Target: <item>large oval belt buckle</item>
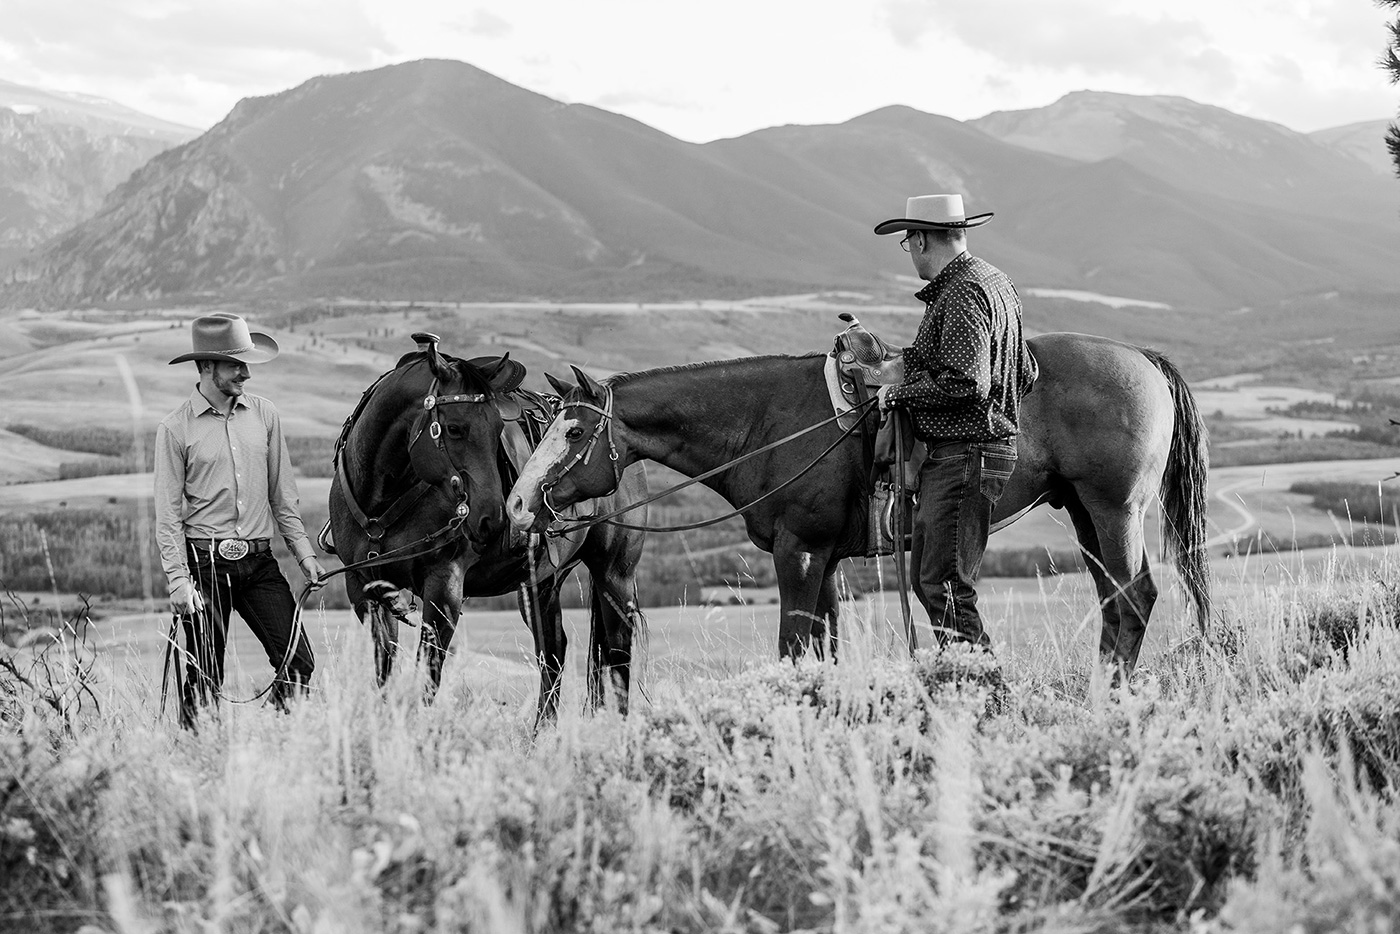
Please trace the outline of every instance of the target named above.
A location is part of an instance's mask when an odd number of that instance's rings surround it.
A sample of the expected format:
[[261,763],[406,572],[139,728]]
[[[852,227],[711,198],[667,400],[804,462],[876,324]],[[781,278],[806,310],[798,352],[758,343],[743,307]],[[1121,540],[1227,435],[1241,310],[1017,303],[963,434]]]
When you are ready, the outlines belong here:
[[219,555],[228,560],[238,560],[243,558],[249,553],[249,543],[244,540],[231,539],[219,542],[217,550]]

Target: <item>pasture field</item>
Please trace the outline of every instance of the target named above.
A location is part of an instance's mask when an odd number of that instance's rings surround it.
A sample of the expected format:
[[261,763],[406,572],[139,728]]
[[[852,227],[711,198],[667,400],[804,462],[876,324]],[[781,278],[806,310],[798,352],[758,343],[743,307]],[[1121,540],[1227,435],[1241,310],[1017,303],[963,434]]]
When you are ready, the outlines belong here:
[[[775,664],[776,609],[758,571],[706,592],[718,601],[653,607],[638,653],[631,716],[584,712],[585,613],[565,613],[573,648],[559,723],[531,731],[537,680],[526,628],[513,610],[465,614],[436,700],[425,705],[411,629],[396,677],[375,689],[367,635],[348,611],[313,606],[305,618],[319,661],[313,691],[284,716],[257,704],[228,704],[195,735],[160,714],[160,671],[168,616],[131,599],[100,604],[72,637],[38,627],[22,640],[0,639],[0,932],[596,932],[1177,931],[1194,933],[1393,930],[1400,896],[1400,549],[1275,550],[1320,537],[1351,540],[1356,528],[1287,489],[1296,479],[1381,483],[1400,468],[1398,458],[1214,469],[1210,513],[1216,611],[1202,640],[1167,567],[1137,678],[1122,690],[1093,668],[1100,622],[1085,575],[984,579],[979,589],[996,656],[902,650],[894,593],[854,596],[842,607],[840,660]],[[281,341],[285,355],[250,387],[278,401],[291,436],[331,438],[363,389],[407,349],[411,330],[435,330],[460,355],[509,351],[530,365],[532,386],[576,361],[598,374],[702,358],[824,349],[844,307],[896,341],[908,339],[918,313],[844,294],[745,302],[571,307],[344,304],[246,314]],[[203,309],[0,316],[0,485],[0,501],[0,518],[82,509],[127,511],[150,490],[148,473],[53,481],[61,467],[95,456],[39,446],[4,425],[149,429],[188,393],[193,373],[164,366],[188,344],[184,322]],[[1072,548],[1063,514],[1042,508],[992,538],[992,550]],[[265,685],[270,666],[239,620],[230,647],[229,697],[246,698]],[[1219,408],[1244,427],[1296,398],[1226,378]],[[734,546],[731,538],[667,537],[666,554],[688,576]],[[5,600],[6,626],[45,614],[59,597],[42,589]],[[328,481],[304,476],[299,485],[314,535]],[[1163,334],[1179,329],[1170,311],[1152,310]]]
[[[478,613],[462,626],[475,648],[452,658],[436,702],[423,705],[418,671],[404,664],[382,693],[371,686],[368,640],[336,614],[312,614],[319,666],[314,690],[285,716],[255,705],[228,705],[195,735],[160,717],[155,641],[106,620],[95,659],[81,645],[4,655],[30,681],[6,680],[0,694],[0,930],[136,933],[158,931],[1178,931],[1387,930],[1400,908],[1400,810],[1391,796],[1400,768],[1400,655],[1395,549],[1343,550],[1217,561],[1218,613],[1203,647],[1176,598],[1164,601],[1132,690],[1115,689],[1090,671],[1098,621],[1078,575],[1045,582],[987,582],[998,661],[958,651],[906,658],[887,626],[893,608],[858,602],[844,607],[841,662],[773,663],[770,607],[655,611],[631,716],[582,713],[581,672],[568,673],[560,723],[531,734],[533,674],[519,621]],[[236,670],[230,693],[249,692],[266,675],[261,659]]]

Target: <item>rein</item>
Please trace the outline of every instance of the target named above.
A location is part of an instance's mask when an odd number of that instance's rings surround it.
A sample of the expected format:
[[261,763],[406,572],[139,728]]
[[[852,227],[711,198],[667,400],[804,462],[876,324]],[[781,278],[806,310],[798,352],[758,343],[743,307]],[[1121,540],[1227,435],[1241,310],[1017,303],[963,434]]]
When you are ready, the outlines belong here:
[[[878,399],[872,396],[845,412],[839,413],[729,461],[719,466],[646,498],[603,515],[575,521],[562,520],[567,524],[545,530],[548,536],[557,537],[604,523],[632,530],[656,532],[684,531],[708,526],[743,514],[804,476],[861,426],[865,412],[829,446],[799,472],[744,506],[722,515],[693,523],[661,527],[637,525],[615,521],[616,517],[656,501],[666,496],[728,470],[745,461],[779,447],[848,415],[868,408]],[[606,425],[615,481],[612,492],[617,489],[621,475],[617,467],[618,456],[611,430],[613,401],[612,390],[609,386],[604,409],[585,402],[566,403],[561,409],[577,406],[598,412],[602,415],[588,443],[561,471],[555,483],[580,461],[586,461]],[[552,483],[542,487],[542,501],[558,521],[563,519],[547,497]]]
[[[306,598],[334,577],[352,570],[379,566],[428,554],[443,546],[436,540],[457,532],[466,517],[465,513],[453,517],[442,527],[414,541],[381,554],[373,552],[365,559],[347,564],[326,573],[316,581],[309,581],[303,586],[297,599],[287,649],[282,660],[269,684],[250,697],[242,699],[227,697],[221,697],[231,704],[245,705],[265,697],[279,680],[285,680],[288,667],[305,629],[302,617]],[[163,715],[167,699],[171,656],[178,650],[188,657],[193,654],[187,649],[181,650],[178,643],[181,614],[175,611],[172,618],[164,654],[160,711]],[[177,692],[181,691],[182,672],[177,660],[174,670]]]

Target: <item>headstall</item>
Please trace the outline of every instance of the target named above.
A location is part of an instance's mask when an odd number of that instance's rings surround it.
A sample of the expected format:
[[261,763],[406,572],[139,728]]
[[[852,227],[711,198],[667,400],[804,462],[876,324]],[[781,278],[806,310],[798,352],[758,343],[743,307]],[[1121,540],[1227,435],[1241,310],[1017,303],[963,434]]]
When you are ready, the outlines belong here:
[[615,492],[620,484],[619,455],[612,433],[613,409],[613,389],[608,385],[603,408],[584,401],[564,402],[557,417],[562,418],[567,409],[580,408],[596,412],[600,417],[587,442],[560,471],[553,481],[541,485],[542,501],[557,518],[559,514],[549,502],[549,492],[576,464],[587,462],[602,435],[606,432],[614,478],[613,487],[599,496],[605,496]]

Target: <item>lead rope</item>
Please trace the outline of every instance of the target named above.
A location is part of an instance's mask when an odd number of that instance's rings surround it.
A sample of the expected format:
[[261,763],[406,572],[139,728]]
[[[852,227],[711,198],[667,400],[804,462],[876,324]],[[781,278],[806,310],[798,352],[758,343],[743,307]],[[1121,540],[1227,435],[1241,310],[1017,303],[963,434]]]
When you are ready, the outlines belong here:
[[537,603],[534,597],[538,590],[538,570],[536,556],[536,548],[540,545],[541,535],[531,532],[528,538],[527,549],[527,557],[529,572],[529,584],[520,585],[522,601],[534,640],[534,655],[538,666],[542,671],[544,663],[542,648],[542,628]]
[[894,550],[897,585],[899,589],[902,617],[907,647],[912,658],[918,647],[917,636],[914,627],[908,593],[908,569],[906,563],[904,540],[906,521],[906,495],[902,413],[897,410],[890,415],[894,420],[895,461],[894,466],[896,477],[895,487],[896,505],[895,511]]

